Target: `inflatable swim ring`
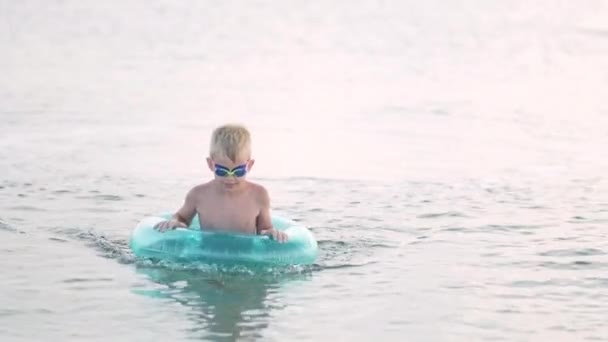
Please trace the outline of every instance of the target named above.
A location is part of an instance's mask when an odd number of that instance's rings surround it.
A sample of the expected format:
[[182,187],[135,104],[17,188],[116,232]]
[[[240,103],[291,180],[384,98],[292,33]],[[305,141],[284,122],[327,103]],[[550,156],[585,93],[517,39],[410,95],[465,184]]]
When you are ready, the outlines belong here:
[[288,236],[288,242],[280,243],[267,236],[217,232],[201,230],[197,214],[188,228],[180,228],[161,233],[153,229],[154,225],[161,221],[171,217],[170,212],[157,216],[145,217],[137,225],[131,235],[129,245],[136,257],[156,259],[182,263],[196,262],[230,264],[271,265],[304,265],[314,263],[318,253],[317,243],[312,233],[305,227],[292,220],[274,215],[272,217],[273,228],[284,231]]

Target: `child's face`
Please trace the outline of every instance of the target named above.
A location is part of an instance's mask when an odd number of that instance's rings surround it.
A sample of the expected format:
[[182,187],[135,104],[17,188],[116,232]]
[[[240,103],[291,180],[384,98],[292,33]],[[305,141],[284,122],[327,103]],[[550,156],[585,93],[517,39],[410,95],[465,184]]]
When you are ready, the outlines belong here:
[[251,169],[255,160],[245,157],[238,158],[234,162],[230,158],[219,156],[211,158],[207,158],[207,161],[209,168],[214,174],[216,180],[220,181],[226,190],[236,190],[239,186],[246,178],[247,174]]

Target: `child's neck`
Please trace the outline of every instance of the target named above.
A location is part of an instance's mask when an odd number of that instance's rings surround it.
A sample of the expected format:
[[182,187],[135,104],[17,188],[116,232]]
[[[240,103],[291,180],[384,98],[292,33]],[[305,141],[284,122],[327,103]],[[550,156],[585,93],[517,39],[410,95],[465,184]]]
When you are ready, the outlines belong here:
[[236,196],[241,194],[245,192],[247,185],[246,181],[240,181],[242,182],[236,184],[232,187],[228,187],[220,181],[219,180],[215,180],[216,186],[216,188],[219,194],[229,196]]

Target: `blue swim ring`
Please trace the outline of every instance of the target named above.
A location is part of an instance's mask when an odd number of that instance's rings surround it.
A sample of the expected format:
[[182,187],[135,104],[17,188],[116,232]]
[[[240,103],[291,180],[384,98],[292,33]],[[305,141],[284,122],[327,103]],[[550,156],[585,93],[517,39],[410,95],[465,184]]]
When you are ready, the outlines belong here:
[[318,246],[314,236],[308,228],[288,218],[272,214],[271,220],[274,228],[285,232],[288,236],[288,242],[280,243],[267,236],[243,234],[201,230],[197,214],[188,228],[180,228],[161,233],[152,228],[160,221],[171,218],[171,213],[165,213],[160,215],[145,217],[138,223],[132,232],[129,243],[131,249],[136,257],[183,263],[199,262],[215,264],[276,265],[309,265],[314,263],[318,254]]

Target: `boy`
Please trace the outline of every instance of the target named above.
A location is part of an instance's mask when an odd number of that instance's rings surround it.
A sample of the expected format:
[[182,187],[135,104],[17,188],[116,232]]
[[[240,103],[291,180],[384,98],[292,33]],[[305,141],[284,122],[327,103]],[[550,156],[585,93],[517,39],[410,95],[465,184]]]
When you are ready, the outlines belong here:
[[210,154],[207,160],[208,167],[215,175],[214,179],[206,183],[194,187],[187,194],[183,206],[168,220],[158,223],[154,228],[162,232],[179,227],[189,227],[194,215],[198,214],[201,226],[205,229],[228,231],[241,233],[269,235],[275,240],[281,242],[287,241],[287,235],[281,231],[273,229],[270,212],[270,199],[267,191],[263,186],[247,181],[245,176],[252,168],[254,161],[251,157],[251,139],[249,131],[242,125],[227,124],[214,129],[211,139]]

